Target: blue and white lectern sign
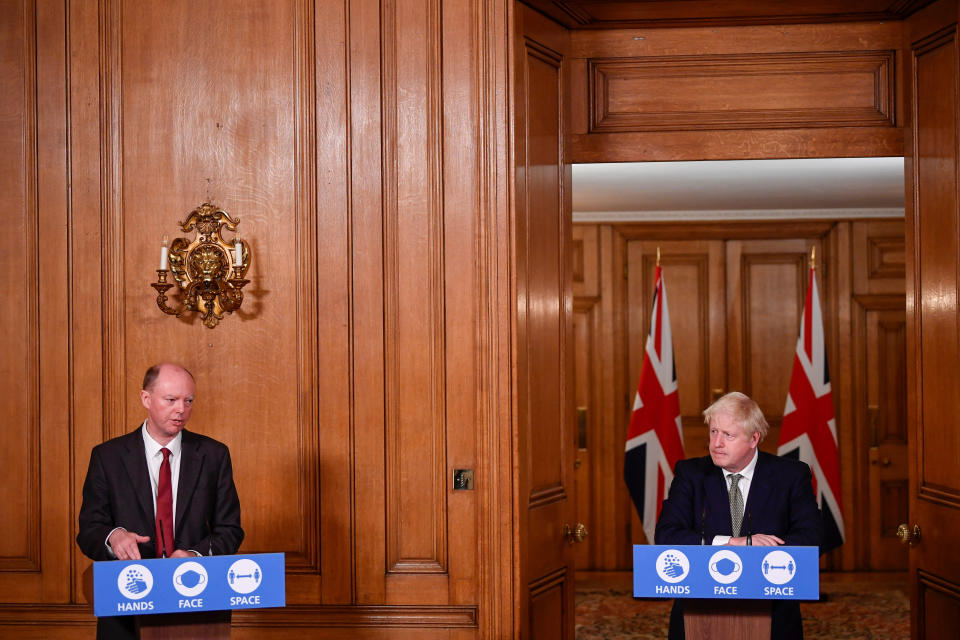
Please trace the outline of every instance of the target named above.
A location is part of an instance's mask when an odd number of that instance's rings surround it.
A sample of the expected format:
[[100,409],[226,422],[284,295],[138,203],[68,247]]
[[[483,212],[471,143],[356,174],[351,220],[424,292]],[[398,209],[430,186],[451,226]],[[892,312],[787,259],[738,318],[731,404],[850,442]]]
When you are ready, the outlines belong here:
[[704,546],[634,545],[634,597],[641,597],[815,600],[819,598],[819,547]]
[[218,556],[169,559],[144,559],[133,561],[110,561],[94,563],[94,612],[97,617],[272,607],[285,607],[285,576],[284,553]]

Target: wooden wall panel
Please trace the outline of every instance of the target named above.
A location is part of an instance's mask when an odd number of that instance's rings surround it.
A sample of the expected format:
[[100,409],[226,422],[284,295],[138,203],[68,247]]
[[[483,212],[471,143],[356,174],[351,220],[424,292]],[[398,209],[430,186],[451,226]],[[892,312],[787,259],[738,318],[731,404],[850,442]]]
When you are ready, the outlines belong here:
[[[70,597],[70,551],[62,532],[70,527],[70,475],[62,472],[69,467],[70,433],[68,355],[71,321],[68,279],[67,184],[63,144],[66,124],[62,109],[65,87],[64,13],[62,7],[37,6],[33,1],[6,3],[0,11],[0,144],[6,152],[0,162],[0,210],[5,231],[0,238],[0,266],[6,270],[0,290],[9,305],[0,326],[0,372],[8,389],[2,402],[4,445],[0,460],[4,480],[0,497],[11,513],[3,521],[0,552],[0,603],[67,602]],[[52,47],[40,46],[40,38],[52,40]]]
[[[319,595],[312,575],[287,575],[287,590],[299,594],[307,592],[331,605],[346,605],[354,601],[358,573],[354,529],[354,505],[359,487],[355,475],[341,470],[355,468],[355,448],[356,434],[352,404],[356,393],[383,391],[377,372],[366,371],[365,385],[354,393],[351,376],[354,328],[350,322],[354,302],[348,294],[352,276],[350,249],[354,223],[366,209],[375,209],[380,202],[370,203],[368,194],[362,190],[352,191],[350,177],[354,162],[376,180],[374,157],[380,156],[376,133],[379,129],[378,111],[371,109],[365,122],[348,128],[351,91],[368,99],[380,80],[376,73],[365,74],[366,82],[347,82],[351,69],[344,42],[353,36],[348,4],[320,2],[314,9],[317,20],[326,27],[316,33],[312,57],[317,75],[327,80],[311,94],[315,105],[316,129],[315,198],[318,206],[316,248],[317,306],[324,311],[317,314],[317,372],[329,372],[315,377],[318,400],[318,451],[316,461],[322,494],[322,517],[319,524],[321,565],[325,571]],[[370,59],[358,54],[352,60],[355,65],[370,64]],[[378,349],[378,342],[368,341],[355,348]],[[323,33],[339,34],[342,38],[322,37]],[[363,405],[371,410],[376,411],[377,405]]]
[[[441,173],[441,77],[430,70],[441,68],[440,3],[429,1],[389,3],[384,5],[384,75],[388,118],[384,137],[388,187],[384,215],[385,234],[384,261],[386,360],[387,568],[390,573],[442,573],[447,568],[445,491],[445,384],[443,316],[443,207]],[[401,34],[422,29],[421,38],[402,38]]]
[[572,150],[574,162],[590,162],[901,155],[902,146],[901,102],[896,71],[901,55],[900,24],[896,22],[850,24],[809,24],[790,27],[768,26],[665,28],[639,32],[626,29],[572,31]]
[[[380,3],[297,0],[279,3],[105,1],[100,3],[7,3],[4,13],[1,134],[5,144],[3,216],[14,233],[3,235],[0,258],[17,278],[4,278],[4,293],[21,311],[4,319],[7,377],[22,386],[6,396],[5,440],[17,445],[3,487],[18,512],[5,523],[0,568],[0,636],[88,637],[93,625],[82,583],[90,563],[75,548],[76,513],[90,449],[102,440],[132,430],[143,418],[137,395],[143,370],[156,359],[176,359],[190,368],[198,381],[198,403],[190,426],[230,444],[247,535],[241,551],[284,551],[287,556],[287,610],[238,612],[233,621],[238,637],[360,637],[510,637],[514,629],[511,401],[511,275],[506,149],[507,1]],[[152,288],[161,235],[174,235],[189,210],[209,199],[236,216],[254,254],[243,308],[210,331],[189,315],[179,320],[159,313]],[[455,467],[474,470],[474,489],[453,491],[451,480]],[[551,312],[559,322],[570,306],[568,298],[555,300]],[[559,244],[552,251],[555,272],[565,251]]]
[[[771,433],[763,444],[766,450],[775,450],[779,433],[778,428],[785,401],[807,283],[811,243],[819,249],[821,260],[824,253],[818,243],[804,239],[798,240],[730,242],[727,247],[728,301],[728,339],[729,369],[728,390],[739,390],[756,400],[771,426]],[[821,298],[828,295],[820,284]]]
[[587,60],[590,115],[588,133],[687,130],[719,130],[767,128],[826,128],[850,126],[895,126],[894,50],[874,52],[826,52],[818,54],[783,53],[685,57],[662,56],[629,60],[599,58]]
[[14,277],[3,278],[0,292],[12,312],[3,315],[2,326],[4,356],[0,363],[0,374],[9,386],[0,403],[9,439],[0,452],[0,465],[5,471],[5,480],[0,490],[0,500],[10,508],[10,521],[16,523],[0,540],[0,570],[38,570],[40,545],[39,390],[37,305],[39,284],[39,221],[37,197],[37,80],[30,60],[35,56],[35,44],[28,33],[36,27],[35,3],[5,3],[0,20],[0,92],[4,117],[0,121],[0,135],[7,150],[0,162],[0,204],[3,208],[5,229],[0,241],[0,269]]
[[[109,312],[122,314],[116,345],[107,344],[108,359],[123,355],[108,384],[119,382],[125,410],[110,427],[112,436],[127,432],[143,420],[137,392],[143,370],[153,362],[170,359],[184,363],[198,377],[198,396],[191,427],[230,444],[248,532],[242,548],[248,552],[283,550],[291,567],[315,566],[317,475],[307,471],[316,454],[308,393],[300,374],[299,358],[316,359],[302,348],[306,330],[313,325],[310,293],[298,289],[299,273],[310,273],[310,257],[302,252],[312,236],[307,222],[313,213],[298,200],[296,169],[310,160],[296,155],[297,125],[294,106],[299,85],[294,84],[295,49],[288,44],[300,28],[311,29],[311,23],[296,25],[294,2],[262,7],[254,20],[211,3],[128,3],[116,7],[116,66],[110,69],[119,95],[108,93],[110,102],[121,108],[110,157],[117,190],[107,214],[118,217],[123,272],[108,274],[107,288],[130,289],[120,306],[106,299]],[[192,314],[176,320],[161,314],[152,301],[156,293],[146,285],[156,277],[157,237],[184,235],[177,226],[195,205],[210,200],[240,219],[239,232],[251,241],[253,255],[244,307],[210,331]],[[209,38],[196,38],[195,24],[213,25]],[[179,56],[157,56],[161,50],[179,51]]]

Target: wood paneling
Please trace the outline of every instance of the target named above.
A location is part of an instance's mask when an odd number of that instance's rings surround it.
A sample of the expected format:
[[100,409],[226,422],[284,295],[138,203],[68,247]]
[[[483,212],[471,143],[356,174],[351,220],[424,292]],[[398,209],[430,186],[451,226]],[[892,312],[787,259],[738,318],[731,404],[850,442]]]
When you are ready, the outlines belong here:
[[892,51],[803,54],[798,53],[715,56],[641,58],[632,60],[590,59],[587,63],[590,116],[588,133],[793,128],[824,128],[858,126],[895,126],[894,58],[896,52]]
[[[589,422],[590,498],[577,497],[596,530],[606,534],[586,560],[590,569],[630,569],[630,556],[604,552],[608,544],[621,551],[644,541],[640,523],[622,481],[623,444],[649,326],[654,264],[659,247],[670,310],[686,456],[705,455],[708,443],[700,412],[720,393],[739,389],[758,398],[773,429],[761,448],[775,453],[805,292],[810,247],[816,247],[834,404],[836,409],[844,494],[867,498],[845,503],[846,544],[826,560],[827,569],[895,569],[906,560],[903,550],[884,547],[882,562],[870,556],[874,522],[879,528],[902,513],[905,451],[895,449],[903,437],[904,361],[903,284],[889,269],[875,272],[868,269],[871,252],[879,245],[885,246],[885,263],[893,266],[904,236],[902,222],[867,220],[766,225],[755,223],[640,223],[616,225],[575,224],[574,238],[601,237],[596,258],[585,252],[585,262],[599,262],[599,297],[575,296],[575,309],[584,309],[583,332],[592,352],[587,357],[577,350],[577,383],[593,386],[575,393],[591,402]],[[876,432],[873,424],[882,425],[884,453],[871,465]],[[613,503],[630,515],[625,522],[597,505]],[[626,333],[605,333],[603,327],[626,325]],[[600,372],[626,372],[625,376],[610,376],[601,382]],[[579,375],[585,357],[593,375]],[[603,387],[620,384],[612,394]],[[890,465],[882,465],[886,454],[892,457]],[[598,469],[598,460],[612,460]]]
[[[386,445],[387,571],[393,573],[443,573],[447,568],[445,488],[446,468],[445,406],[446,398],[443,317],[443,218],[441,114],[441,77],[430,69],[441,69],[440,5],[434,1],[386,3],[383,10],[385,25],[383,62],[386,88],[385,165],[389,173],[384,215],[384,257],[386,372]],[[420,39],[398,37],[419,28],[424,32]]]
[[[89,563],[75,548],[76,509],[90,449],[107,437],[130,431],[143,417],[136,394],[144,367],[162,358],[183,362],[198,380],[198,402],[190,427],[230,444],[247,535],[242,552],[284,551],[287,559],[287,609],[243,612],[233,621],[241,637],[301,637],[306,628],[319,637],[501,637],[514,635],[512,416],[511,274],[506,114],[508,2],[501,0],[366,3],[317,0],[247,3],[107,0],[100,3],[7,3],[3,13],[2,111],[4,224],[0,259],[14,277],[4,279],[3,292],[17,312],[4,316],[3,366],[11,387],[5,397],[5,497],[14,510],[4,523],[0,581],[0,635],[31,636],[27,618],[42,638],[88,636],[93,622],[80,582]],[[190,209],[209,199],[237,217],[254,253],[244,307],[211,331],[191,317],[173,319],[158,312],[151,287],[161,235],[172,234]],[[539,302],[552,302],[553,342],[561,345],[570,306],[566,271],[559,276],[569,224],[560,218],[549,231],[560,236],[535,282],[555,281]],[[453,468],[474,469],[475,490],[453,491]]]
[[516,188],[514,227],[516,259],[516,407],[518,467],[520,582],[521,586],[518,638],[555,637],[559,639],[573,638],[573,552],[563,534],[564,525],[573,526],[574,440],[572,366],[572,278],[569,260],[571,241],[570,167],[565,156],[566,35],[559,27],[527,9],[519,6],[515,58],[515,154]]
[[932,640],[946,640],[951,637],[956,629],[960,627],[960,591],[955,584],[945,582],[935,576],[920,572],[919,579],[916,617],[918,618],[918,623],[914,628],[915,637]]
[[[869,496],[859,507],[867,507],[865,541],[869,553],[868,564],[872,569],[903,570],[907,568],[907,549],[896,537],[897,527],[908,519],[908,475],[906,405],[906,331],[903,296],[857,296],[854,327],[856,356],[854,370],[857,377],[855,388],[854,415],[860,427],[867,456],[866,477],[858,470],[857,494]],[[856,469],[861,470],[865,467],[863,459],[858,457]]]
[[960,340],[958,336],[960,269],[960,183],[958,179],[960,132],[960,35],[956,29],[960,8],[955,1],[940,1],[917,14],[906,24],[909,56],[904,75],[910,98],[909,127],[910,135],[906,149],[907,187],[906,248],[906,316],[907,400],[910,464],[909,527],[920,526],[921,538],[910,550],[913,632],[917,638],[946,638],[955,633],[960,615],[960,556],[944,551],[956,543],[954,532],[960,529],[960,482],[955,463],[960,455],[960,430],[956,422],[958,399],[954,382],[960,366]]
[[5,431],[9,439],[0,452],[0,464],[6,471],[0,497],[10,510],[11,521],[17,523],[0,541],[0,570],[38,571],[40,561],[40,452],[38,344],[39,240],[37,129],[37,81],[31,60],[35,55],[35,44],[28,33],[36,27],[36,6],[32,3],[6,3],[0,20],[2,57],[0,78],[5,117],[0,122],[0,136],[11,143],[0,164],[0,204],[5,212],[5,231],[0,240],[0,269],[16,277],[4,278],[0,291],[13,313],[4,314],[1,328],[10,341],[0,365],[0,373],[10,386],[0,403],[0,409],[7,418]]
[[[0,137],[5,152],[0,163],[0,210],[5,229],[0,240],[0,266],[6,271],[0,291],[9,305],[0,326],[3,355],[0,368],[7,390],[2,401],[4,445],[0,458],[4,476],[0,497],[10,512],[3,525],[0,547],[0,601],[11,603],[67,602],[70,596],[70,549],[62,533],[70,529],[70,476],[66,473],[70,451],[70,382],[67,375],[71,323],[67,260],[69,236],[64,147],[65,125],[62,108],[65,86],[64,16],[62,7],[37,6],[33,1],[6,3],[0,10]],[[39,47],[40,38],[51,38],[61,46]]]
[[907,519],[907,492],[908,476],[906,402],[906,335],[904,289],[904,225],[900,220],[855,222],[851,225],[852,303],[852,401],[846,407],[855,426],[853,445],[856,455],[844,465],[853,471],[852,483],[845,478],[844,494],[868,497],[850,504],[855,520],[865,523],[859,530],[857,563],[876,569],[902,570],[907,568],[907,548],[896,539],[896,527]]
[[645,161],[893,155],[902,153],[901,105],[897,69],[902,54],[899,22],[796,25],[788,29],[776,26],[663,28],[639,32],[632,30],[580,30],[572,32],[572,153],[574,162]]
[[523,0],[571,29],[635,28],[640,29],[706,24],[713,25],[748,25],[812,23],[901,19],[927,4],[931,0],[864,0],[857,2],[838,0],[817,0],[800,3],[785,3],[774,0],[738,0],[719,3],[708,0],[686,0],[682,2],[667,0],[647,0],[643,2],[625,2],[621,0]]
[[590,534],[583,543],[575,547],[577,568],[613,570],[629,566],[632,557],[629,545],[624,543],[629,537],[632,508],[623,486],[622,473],[628,410],[632,399],[626,391],[628,373],[616,355],[625,343],[626,329],[623,319],[626,312],[625,240],[608,226],[574,224],[573,237],[583,241],[585,265],[595,265],[589,286],[579,287],[574,281],[574,338],[573,369],[576,406],[586,410],[586,449],[578,450],[575,465],[576,497],[576,521],[584,523]]
[[819,256],[823,256],[822,245],[815,240],[799,239],[770,241],[733,241],[727,244],[728,390],[741,390],[757,402],[770,423],[771,431],[763,446],[774,451],[779,435],[779,425],[790,381],[790,364],[793,360],[806,287],[811,245],[817,247]]

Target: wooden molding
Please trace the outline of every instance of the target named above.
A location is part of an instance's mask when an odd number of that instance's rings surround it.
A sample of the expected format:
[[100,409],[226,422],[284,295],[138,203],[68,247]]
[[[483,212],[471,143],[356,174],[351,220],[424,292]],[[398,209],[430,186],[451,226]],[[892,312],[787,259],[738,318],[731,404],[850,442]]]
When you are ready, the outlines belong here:
[[3,368],[7,372],[17,372],[14,380],[8,380],[10,400],[6,407],[5,434],[10,437],[0,461],[12,477],[4,496],[15,499],[15,503],[7,505],[9,512],[5,519],[18,533],[4,536],[7,550],[16,554],[0,558],[0,572],[38,572],[41,568],[42,533],[41,432],[40,346],[41,260],[40,243],[41,217],[38,188],[42,170],[38,153],[40,106],[38,99],[37,52],[38,43],[33,35],[37,30],[37,2],[23,2],[21,19],[16,28],[4,29],[4,37],[13,31],[21,41],[13,40],[9,48],[4,44],[5,53],[21,46],[20,67],[16,68],[17,59],[11,55],[8,68],[12,73],[4,78],[3,89],[12,89],[3,101],[5,113],[4,133],[18,131],[6,139],[19,143],[7,151],[8,158],[2,165],[6,186],[4,216],[6,229],[0,251],[4,267],[9,267],[7,284],[11,306],[10,319],[5,321],[5,343],[13,347],[3,355],[11,363]]
[[298,389],[300,401],[298,410],[300,473],[300,507],[302,534],[298,553],[287,555],[287,567],[304,572],[320,572],[321,517],[320,513],[321,493],[318,468],[314,461],[319,459],[319,438],[317,433],[319,396],[315,375],[319,359],[315,328],[318,324],[317,312],[318,282],[321,275],[317,270],[317,227],[314,222],[318,215],[314,194],[316,157],[316,76],[314,0],[297,0],[295,7],[295,96],[294,137],[296,145],[294,159],[296,192],[295,197],[295,219],[298,243],[297,314]]
[[571,263],[572,279],[574,283],[580,284],[584,283],[584,241],[581,239],[573,239],[571,247]]
[[[477,607],[456,605],[446,606],[437,605],[413,606],[388,605],[380,606],[320,606],[288,605],[284,608],[234,611],[231,626],[238,628],[296,628],[305,629],[338,627],[375,628],[475,628],[479,625]],[[15,627],[49,628],[68,627],[92,627],[97,623],[89,605],[70,604],[18,605],[0,604],[0,629]]]
[[694,224],[661,222],[645,223],[626,223],[610,225],[627,240],[671,240],[679,238],[692,239],[745,239],[809,237],[822,237],[835,225],[837,221],[814,221],[792,222],[788,225],[778,221],[755,221],[743,222],[705,221]]
[[896,126],[895,109],[896,94],[894,69],[895,51],[871,51],[658,57],[623,59],[592,59],[588,61],[589,133],[612,133],[683,130],[722,130]]
[[855,9],[842,2],[817,4],[815,8],[809,8],[803,3],[787,5],[781,2],[761,0],[738,0],[721,3],[692,0],[684,2],[624,2],[616,0],[524,0],[524,2],[544,13],[569,29],[641,29],[675,27],[708,26],[712,27],[725,26],[884,21],[898,20],[908,16],[929,4],[933,0],[875,0],[871,3],[859,3]]
[[751,129],[699,131],[695,130],[576,134],[571,135],[571,161],[575,163],[718,160],[806,158],[893,156],[903,155],[903,132],[901,128],[856,126],[821,129]]
[[403,605],[313,606],[289,605],[282,609],[247,610],[234,612],[232,626],[240,628],[319,628],[339,627],[376,628],[390,627],[411,628],[476,628],[478,624],[478,612],[476,606],[440,605],[407,606]]
[[[442,25],[439,0],[425,0],[416,12],[402,2],[383,3],[384,143],[385,170],[395,174],[386,179],[384,210],[384,290],[386,462],[387,573],[441,573],[447,570],[446,433],[446,374],[444,320],[444,197],[442,137]],[[425,13],[426,23],[422,26],[423,38],[403,39],[420,12]]]
[[126,372],[125,351],[126,296],[117,294],[126,290],[124,272],[125,265],[123,171],[123,110],[121,73],[123,68],[122,19],[122,3],[118,0],[104,0],[100,3],[101,17],[100,40],[100,63],[101,197],[101,255],[103,264],[102,286],[103,370],[103,440],[124,434],[133,426],[127,422]]
[[[79,604],[0,604],[0,629],[12,627],[95,627],[96,621],[91,606]],[[1,630],[0,635],[4,634]]]
[[867,274],[869,279],[903,279],[905,275],[905,244],[903,236],[872,236],[867,238],[868,248],[868,261]]

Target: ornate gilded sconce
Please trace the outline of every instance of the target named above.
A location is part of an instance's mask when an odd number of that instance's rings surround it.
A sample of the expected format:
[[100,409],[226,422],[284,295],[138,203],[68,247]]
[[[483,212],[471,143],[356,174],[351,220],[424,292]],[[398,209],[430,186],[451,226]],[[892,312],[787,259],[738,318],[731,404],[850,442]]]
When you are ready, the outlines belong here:
[[[196,230],[196,236],[191,242],[188,238],[178,237],[168,247],[166,235],[161,251],[160,267],[157,271],[158,279],[152,286],[158,291],[157,304],[164,313],[178,317],[189,311],[201,312],[204,325],[211,329],[216,326],[225,313],[231,313],[240,308],[243,300],[242,287],[250,281],[244,279],[250,264],[250,246],[237,234],[229,244],[222,237],[223,228],[235,232],[240,220],[231,218],[228,213],[206,202],[190,213],[186,220],[180,224],[182,231]],[[181,301],[178,307],[168,307],[166,293],[174,284],[167,282],[168,266],[179,289]]]

